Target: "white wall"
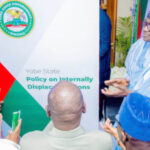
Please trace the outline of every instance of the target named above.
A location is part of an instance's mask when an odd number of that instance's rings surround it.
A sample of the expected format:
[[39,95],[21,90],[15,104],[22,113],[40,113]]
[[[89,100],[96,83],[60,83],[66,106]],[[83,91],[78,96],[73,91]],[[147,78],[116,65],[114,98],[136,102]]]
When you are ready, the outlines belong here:
[[133,6],[133,1],[135,0],[118,0],[118,12],[117,16],[120,17],[124,17],[131,16],[132,15],[130,10]]

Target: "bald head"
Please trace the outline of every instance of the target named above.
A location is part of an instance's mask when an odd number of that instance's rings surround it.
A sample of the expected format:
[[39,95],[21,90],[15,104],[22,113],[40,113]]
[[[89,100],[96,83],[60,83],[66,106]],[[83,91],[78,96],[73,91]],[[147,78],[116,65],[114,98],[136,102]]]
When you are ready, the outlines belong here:
[[53,88],[50,92],[48,98],[48,106],[50,110],[51,115],[53,122],[59,125],[62,124],[68,125],[70,126],[72,124],[80,124],[81,115],[84,110],[84,105],[83,98],[82,94],[80,90],[77,86],[70,82],[65,81],[61,81],[53,87]]

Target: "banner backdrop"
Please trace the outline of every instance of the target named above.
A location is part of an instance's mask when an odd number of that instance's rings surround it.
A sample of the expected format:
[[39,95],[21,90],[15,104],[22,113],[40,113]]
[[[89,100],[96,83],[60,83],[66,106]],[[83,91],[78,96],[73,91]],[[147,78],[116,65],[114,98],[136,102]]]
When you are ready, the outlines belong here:
[[0,75],[1,101],[4,100],[3,109],[3,120],[11,127],[12,113],[13,112],[21,109],[21,116],[23,120],[22,125],[21,136],[27,132],[38,129],[39,130],[43,129],[49,121],[47,117],[44,109],[47,104],[47,95],[51,88],[59,81],[65,80],[73,82],[82,90],[85,101],[87,105],[87,112],[82,117],[81,123],[87,130],[98,129],[98,108],[99,76],[99,0],[22,0],[24,1],[16,0],[0,0],[0,26],[1,30],[0,37]]

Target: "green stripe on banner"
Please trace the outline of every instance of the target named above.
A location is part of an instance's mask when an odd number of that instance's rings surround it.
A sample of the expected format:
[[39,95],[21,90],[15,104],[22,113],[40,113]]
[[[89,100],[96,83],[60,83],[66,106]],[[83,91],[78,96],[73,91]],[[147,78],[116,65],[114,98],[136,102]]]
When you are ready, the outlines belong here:
[[15,111],[21,110],[22,125],[21,128],[21,136],[30,131],[37,130],[43,130],[44,128],[50,120],[51,119],[47,117],[46,112],[41,106],[21,85],[18,81],[15,81],[13,85],[9,91],[5,99],[4,98],[4,103],[2,111],[4,121],[10,125],[11,127],[12,121],[12,113]]
[[139,7],[139,0],[137,0],[136,14],[135,25],[135,30],[134,39],[134,43],[137,39],[137,35],[138,25],[138,21]]

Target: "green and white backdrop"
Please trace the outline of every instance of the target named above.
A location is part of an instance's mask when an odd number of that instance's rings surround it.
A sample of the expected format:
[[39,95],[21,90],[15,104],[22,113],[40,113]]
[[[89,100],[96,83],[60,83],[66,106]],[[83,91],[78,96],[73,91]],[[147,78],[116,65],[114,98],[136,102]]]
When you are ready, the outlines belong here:
[[46,113],[44,109],[47,104],[47,95],[51,88],[60,80],[67,80],[73,82],[78,85],[82,92],[87,105],[87,112],[82,117],[81,123],[87,130],[98,129],[98,104],[99,82],[99,0],[21,0],[0,0],[0,78],[0,85],[1,91],[0,100],[4,102],[2,111],[4,124],[3,125],[4,130],[11,126],[12,116],[13,111],[21,110],[22,125],[21,136],[29,131],[38,130],[42,130],[50,120],[46,115]]

